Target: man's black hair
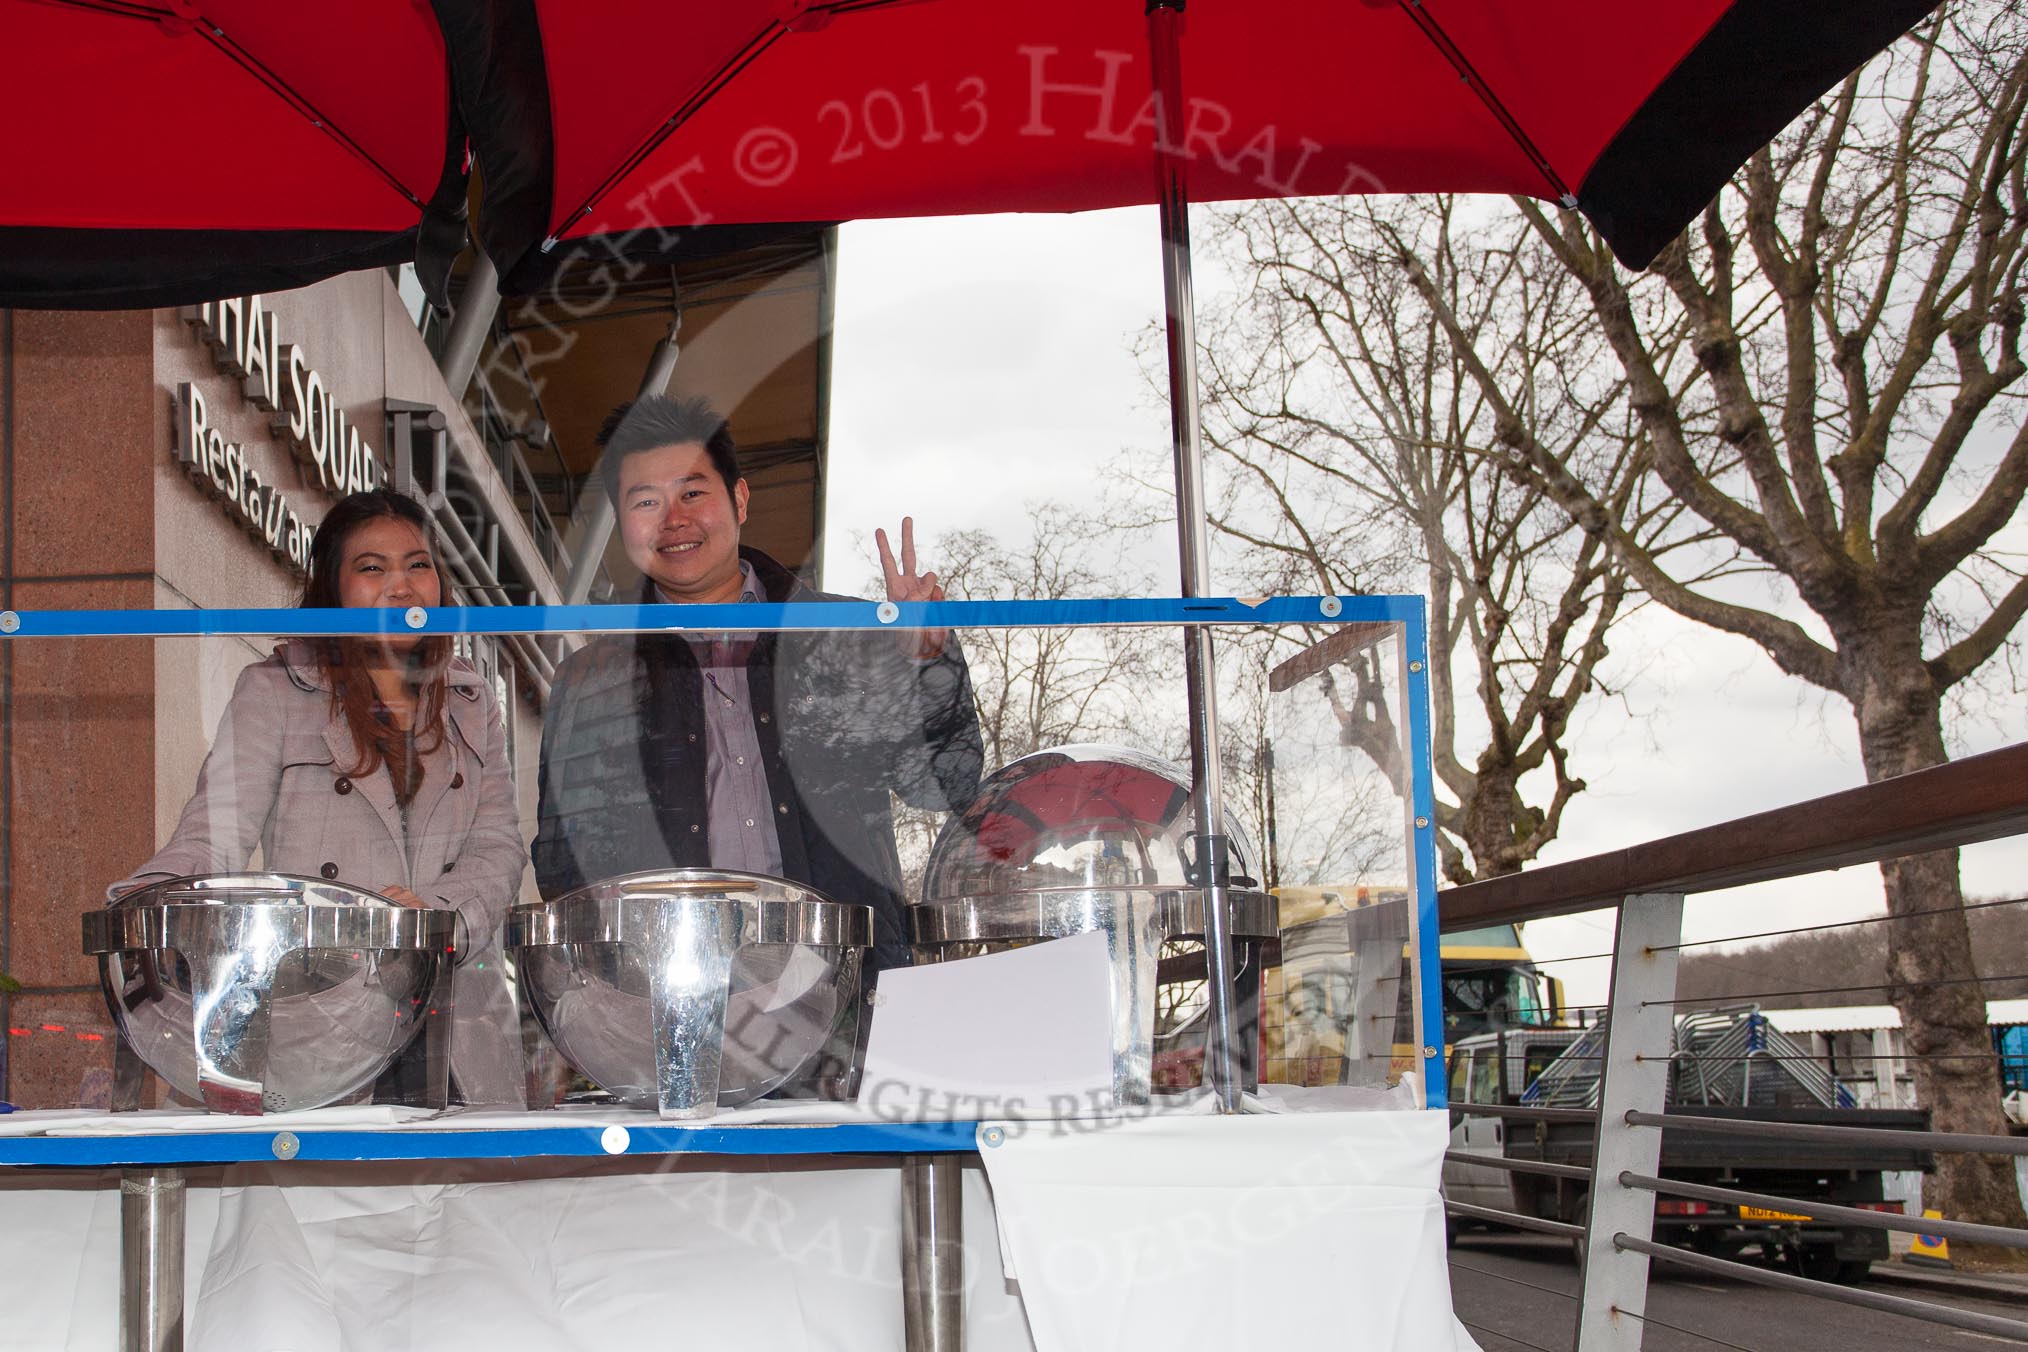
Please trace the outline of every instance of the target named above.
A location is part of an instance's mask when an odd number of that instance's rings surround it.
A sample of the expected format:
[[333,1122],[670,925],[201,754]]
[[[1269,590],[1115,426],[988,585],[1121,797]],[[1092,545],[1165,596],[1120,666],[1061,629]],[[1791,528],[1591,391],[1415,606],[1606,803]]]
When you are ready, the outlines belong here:
[[627,456],[668,446],[701,444],[730,494],[740,476],[737,453],[726,419],[702,397],[676,399],[648,394],[617,406],[605,419],[595,439],[602,452],[598,468],[610,501],[619,506],[621,465]]

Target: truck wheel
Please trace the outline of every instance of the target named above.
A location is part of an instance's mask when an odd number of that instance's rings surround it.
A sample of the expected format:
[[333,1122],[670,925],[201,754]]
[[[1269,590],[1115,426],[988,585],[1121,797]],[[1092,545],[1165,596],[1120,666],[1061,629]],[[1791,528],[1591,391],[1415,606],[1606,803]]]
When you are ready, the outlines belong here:
[[[1847,1265],[1838,1259],[1833,1245],[1808,1245],[1791,1252],[1790,1261],[1796,1274],[1810,1280],[1826,1282],[1838,1282],[1846,1279],[1841,1275]],[[1871,1267],[1867,1263],[1860,1267]]]
[[1870,1275],[1872,1263],[1866,1259],[1854,1259],[1852,1260],[1840,1260],[1832,1280],[1839,1285],[1855,1285],[1864,1282]]

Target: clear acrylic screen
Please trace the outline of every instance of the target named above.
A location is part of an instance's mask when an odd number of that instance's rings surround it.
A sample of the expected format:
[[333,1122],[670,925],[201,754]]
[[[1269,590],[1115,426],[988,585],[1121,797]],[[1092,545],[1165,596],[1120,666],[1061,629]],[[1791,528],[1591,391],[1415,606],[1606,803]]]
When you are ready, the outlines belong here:
[[[514,1001],[515,957],[498,932],[507,909],[636,869],[719,864],[713,853],[734,841],[740,868],[810,881],[842,902],[920,901],[940,835],[994,773],[1019,758],[1073,744],[1123,749],[1084,753],[1098,776],[1158,766],[1176,791],[1145,801],[1075,789],[1075,819],[1035,818],[1019,862],[953,830],[944,871],[973,890],[1085,882],[1186,887],[1190,850],[1188,739],[1179,631],[1171,627],[1026,627],[960,632],[969,685],[948,659],[926,659],[915,635],[877,628],[757,635],[456,636],[439,719],[419,746],[397,738],[415,782],[399,791],[385,759],[365,765],[315,640],[256,637],[19,637],[8,640],[6,801],[13,866],[5,969],[22,987],[8,996],[0,1099],[21,1107],[107,1106],[115,1100],[115,1027],[79,926],[117,884],[261,867],[458,910],[465,964],[482,963]],[[1265,1083],[1386,1085],[1398,1076],[1396,1011],[1410,1009],[1403,964],[1413,913],[1405,805],[1406,728],[1396,627],[1296,680],[1273,675],[1291,658],[1347,627],[1217,630],[1225,801],[1239,885],[1279,899],[1281,935],[1258,952],[1257,1074]],[[1156,1004],[1157,1083],[1172,1089],[1198,1083],[1206,1003],[1200,944],[1176,940]],[[539,1105],[593,1089],[551,1047],[522,1003],[495,1023],[501,1057]],[[763,761],[741,784],[717,783],[702,767],[704,746]],[[907,916],[892,905],[876,921],[877,946],[908,954]],[[140,1083],[144,1106],[179,1101],[152,1073]],[[1378,725],[1395,730],[1394,762],[1371,752]],[[744,742],[712,726],[718,712],[747,727]],[[363,824],[383,833],[369,850],[357,839]],[[1122,866],[1125,839],[1142,855]],[[757,668],[752,642],[773,653]]]

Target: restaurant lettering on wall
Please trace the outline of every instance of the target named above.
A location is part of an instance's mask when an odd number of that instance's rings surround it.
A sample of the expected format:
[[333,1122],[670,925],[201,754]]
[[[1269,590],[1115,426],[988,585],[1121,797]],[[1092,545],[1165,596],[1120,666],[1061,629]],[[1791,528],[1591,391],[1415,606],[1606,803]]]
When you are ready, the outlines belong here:
[[[270,430],[333,497],[377,487],[384,477],[379,457],[344,413],[320,372],[310,365],[299,347],[281,342],[275,317],[257,295],[184,308],[183,316],[211,346],[220,371],[240,380],[245,401],[271,414]],[[200,488],[220,500],[234,517],[298,574],[307,570],[313,525],[305,522],[277,484],[265,482],[242,444],[228,440],[215,426],[211,408],[201,392],[186,381],[177,387],[172,441],[177,460]]]

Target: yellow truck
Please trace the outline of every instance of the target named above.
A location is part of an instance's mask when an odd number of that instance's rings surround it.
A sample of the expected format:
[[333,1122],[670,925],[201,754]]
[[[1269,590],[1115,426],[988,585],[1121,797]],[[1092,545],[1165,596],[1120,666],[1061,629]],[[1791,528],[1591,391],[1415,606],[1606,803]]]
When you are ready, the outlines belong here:
[[[1418,1063],[1408,942],[1412,923],[1411,897],[1403,887],[1279,887],[1280,937],[1266,948],[1257,977],[1260,993],[1258,1080],[1269,1084],[1384,1086]],[[1445,1043],[1500,1029],[1563,1026],[1562,983],[1538,971],[1512,924],[1443,935],[1440,952]],[[1206,1008],[1199,945],[1179,942],[1158,988],[1156,1083],[1163,1088],[1194,1086],[1201,1075],[1202,1024]],[[1249,984],[1256,974],[1241,972],[1238,983]]]
[[[1382,1083],[1417,1063],[1407,943],[1412,911],[1406,888],[1283,887],[1277,890],[1281,911],[1280,961],[1266,963],[1262,978],[1262,1081],[1305,1085]],[[1445,1044],[1476,1034],[1508,1028],[1560,1026],[1564,1009],[1562,983],[1539,972],[1512,924],[1446,934],[1439,941]],[[1386,962],[1389,943],[1400,957]]]

